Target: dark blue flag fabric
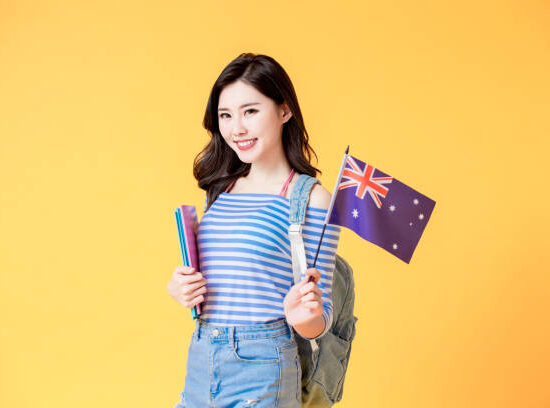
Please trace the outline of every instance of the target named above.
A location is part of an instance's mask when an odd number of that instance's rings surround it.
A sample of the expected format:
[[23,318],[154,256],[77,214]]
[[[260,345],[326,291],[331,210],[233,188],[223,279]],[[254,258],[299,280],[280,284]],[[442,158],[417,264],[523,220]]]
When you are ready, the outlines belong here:
[[347,154],[328,223],[349,228],[366,240],[383,248],[408,264],[430,217],[435,205],[434,201],[375,168]]

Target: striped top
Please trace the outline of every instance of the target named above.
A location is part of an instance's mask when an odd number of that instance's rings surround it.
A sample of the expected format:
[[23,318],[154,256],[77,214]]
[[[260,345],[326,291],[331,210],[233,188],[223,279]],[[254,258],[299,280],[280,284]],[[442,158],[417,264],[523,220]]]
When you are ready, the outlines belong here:
[[[267,323],[285,317],[283,301],[293,282],[291,248],[288,235],[290,202],[287,198],[272,194],[232,193],[222,192],[202,218],[197,234],[200,270],[206,280],[207,293],[201,307],[201,319],[223,326]],[[340,233],[340,226],[327,225],[316,266],[322,276],[317,286],[323,291],[323,316],[327,323],[321,336],[327,332],[332,322],[333,311],[331,298],[332,288],[332,275],[335,264],[335,255]],[[308,206],[302,231],[308,267],[312,266],[327,210]]]

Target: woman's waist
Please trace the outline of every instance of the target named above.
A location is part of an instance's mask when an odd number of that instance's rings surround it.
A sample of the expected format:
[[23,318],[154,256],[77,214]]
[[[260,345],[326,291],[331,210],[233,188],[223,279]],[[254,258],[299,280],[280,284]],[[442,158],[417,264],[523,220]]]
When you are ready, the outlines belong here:
[[240,324],[236,325],[223,323],[211,322],[207,318],[200,316],[195,321],[196,325],[195,330],[199,336],[206,333],[214,339],[221,340],[228,340],[231,336],[238,340],[264,338],[273,338],[283,336],[290,336],[290,327],[285,318],[281,317],[269,322],[263,323]]

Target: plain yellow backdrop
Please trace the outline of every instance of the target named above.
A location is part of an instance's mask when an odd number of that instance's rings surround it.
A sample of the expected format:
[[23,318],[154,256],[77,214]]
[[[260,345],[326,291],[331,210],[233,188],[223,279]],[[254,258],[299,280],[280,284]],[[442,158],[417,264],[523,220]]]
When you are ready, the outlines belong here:
[[436,207],[409,265],[345,229],[338,252],[355,267],[357,330],[340,407],[427,408],[455,407],[550,408],[550,315],[548,165],[550,126],[550,5],[544,1],[436,1],[240,2],[22,1],[8,1],[0,4],[0,234],[0,407],[173,407],[183,390],[187,348],[194,325],[189,312],[167,295],[166,285],[175,267],[181,263],[173,211],[180,204],[195,204],[201,213],[204,196],[192,175],[192,160],[208,140],[201,123],[210,88],[225,65],[242,52],[264,53],[278,59],[293,80],[326,188],[332,190],[346,144],[351,153],[437,201]]

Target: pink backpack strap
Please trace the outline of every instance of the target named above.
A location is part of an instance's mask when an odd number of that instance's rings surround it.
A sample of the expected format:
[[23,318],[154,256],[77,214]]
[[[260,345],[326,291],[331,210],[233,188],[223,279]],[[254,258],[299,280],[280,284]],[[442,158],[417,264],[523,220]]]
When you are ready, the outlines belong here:
[[226,189],[225,192],[228,193],[234,185],[236,182],[236,178],[235,181],[234,179]]
[[[295,173],[295,169],[292,169],[279,194],[280,195],[284,197],[286,194],[287,189]],[[234,179],[229,185],[224,192],[228,193],[232,188],[236,182],[238,180]]]
[[[232,181],[226,189],[225,192],[228,193],[233,187],[237,180],[238,179],[236,179]],[[244,176],[248,175],[249,171],[249,169],[244,175]]]
[[295,171],[296,170],[292,169],[279,194],[280,195],[284,197],[286,194],[286,192],[290,182],[292,179],[295,172]]

